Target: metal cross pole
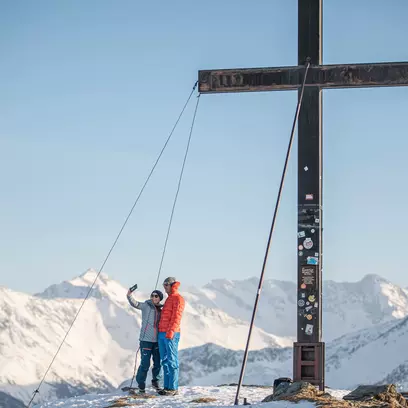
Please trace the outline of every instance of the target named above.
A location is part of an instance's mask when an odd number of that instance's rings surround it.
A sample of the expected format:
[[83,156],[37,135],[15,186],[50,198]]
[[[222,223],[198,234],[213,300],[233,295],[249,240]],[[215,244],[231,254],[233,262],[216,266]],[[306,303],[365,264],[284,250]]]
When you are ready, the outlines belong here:
[[322,295],[321,291],[322,273],[322,179],[323,175],[322,154],[322,89],[401,86],[408,86],[408,62],[322,65],[322,0],[298,0],[298,66],[286,67],[209,70],[199,70],[199,90],[200,94],[289,90],[297,90],[301,88],[306,57],[311,57],[311,65],[305,87],[305,91],[298,124],[298,219],[297,242],[298,251],[297,328],[297,341],[294,345],[294,381],[305,380],[324,388],[324,345],[321,341],[322,337]]

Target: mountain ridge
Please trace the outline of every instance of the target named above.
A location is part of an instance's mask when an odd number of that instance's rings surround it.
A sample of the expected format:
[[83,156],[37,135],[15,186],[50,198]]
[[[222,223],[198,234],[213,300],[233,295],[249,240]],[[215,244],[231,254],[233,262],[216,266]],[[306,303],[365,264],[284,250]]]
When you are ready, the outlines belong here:
[[[76,389],[87,390],[92,386],[109,392],[131,376],[140,327],[140,314],[129,306],[126,299],[127,289],[105,274],[100,274],[93,290],[47,378],[49,386],[42,397],[70,396]],[[29,295],[0,287],[0,390],[26,401],[41,377],[96,276],[96,271],[89,270],[73,279],[50,286],[40,293]],[[258,282],[255,277],[241,281],[213,280],[203,287],[181,291],[186,300],[186,309],[182,326],[182,341],[180,354],[183,360],[182,381],[199,385],[216,379],[221,383],[236,381],[236,369],[241,359]],[[332,281],[324,281],[324,327],[328,340],[328,369],[335,378],[348,366],[350,357],[358,359],[363,351],[374,347],[376,354],[385,347],[385,339],[398,340],[397,334],[405,330],[404,319],[408,314],[408,292],[378,275],[368,275],[360,281],[336,283]],[[246,381],[266,381],[277,376],[290,375],[292,347],[296,325],[296,285],[292,282],[269,279],[265,281],[252,341]],[[382,378],[402,376],[406,367],[401,362],[394,364],[395,358],[391,356],[388,372],[382,372]],[[216,370],[207,366],[218,359],[224,366]],[[137,299],[146,299],[149,294],[138,291],[134,294]],[[403,362],[408,359],[403,353]],[[359,320],[362,327],[356,326]],[[372,378],[378,382],[381,378]],[[199,371],[193,367],[201,367]]]

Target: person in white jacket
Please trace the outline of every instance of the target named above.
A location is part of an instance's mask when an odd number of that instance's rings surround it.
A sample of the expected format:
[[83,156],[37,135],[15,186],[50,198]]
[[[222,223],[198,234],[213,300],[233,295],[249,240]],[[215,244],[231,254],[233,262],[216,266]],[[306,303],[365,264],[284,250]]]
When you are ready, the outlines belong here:
[[140,342],[141,361],[136,376],[136,380],[140,393],[145,393],[147,375],[150,367],[151,360],[153,360],[152,377],[152,385],[155,389],[160,390],[159,382],[161,375],[161,366],[159,349],[158,344],[158,326],[160,319],[162,305],[160,303],[163,299],[163,293],[158,290],[154,290],[151,294],[150,299],[142,302],[137,301],[132,298],[132,292],[130,289],[127,294],[127,298],[131,306],[142,311],[142,322],[139,340]]

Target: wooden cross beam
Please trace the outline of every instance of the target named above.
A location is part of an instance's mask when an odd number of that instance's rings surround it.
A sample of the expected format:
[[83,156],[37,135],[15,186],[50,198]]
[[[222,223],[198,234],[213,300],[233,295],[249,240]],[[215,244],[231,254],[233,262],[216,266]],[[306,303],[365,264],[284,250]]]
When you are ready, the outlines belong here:
[[[305,66],[295,66],[293,67],[237,69],[217,70],[207,70],[199,71],[199,93],[252,92],[286,90],[295,90],[301,87],[305,70]],[[350,88],[396,86],[408,86],[408,62],[391,63],[330,65],[315,65],[310,67],[305,87],[334,88]]]
[[408,86],[408,62],[360,64],[322,65],[322,0],[298,0],[298,66],[291,67],[212,70],[199,71],[199,90],[200,94],[215,93],[250,92],[300,89],[305,71],[305,64],[308,59],[311,65],[308,73],[298,125],[298,221],[297,242],[298,252],[297,341],[294,345],[294,380],[308,381],[324,389],[324,345],[322,341],[322,294],[321,290],[322,274],[322,184],[323,176],[322,153],[322,88],[343,88],[397,86]]

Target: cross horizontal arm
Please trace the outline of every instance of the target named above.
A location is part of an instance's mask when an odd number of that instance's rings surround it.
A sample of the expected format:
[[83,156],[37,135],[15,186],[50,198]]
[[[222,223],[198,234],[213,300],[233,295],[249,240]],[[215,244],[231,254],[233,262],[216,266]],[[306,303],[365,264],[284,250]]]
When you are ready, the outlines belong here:
[[[301,66],[291,67],[214,70],[199,70],[199,93],[252,92],[282,90],[295,90],[301,87],[305,68]],[[323,88],[346,88],[392,86],[408,86],[408,62],[394,62],[390,63],[356,64],[328,65],[321,65],[310,66],[306,86],[315,86]]]

